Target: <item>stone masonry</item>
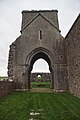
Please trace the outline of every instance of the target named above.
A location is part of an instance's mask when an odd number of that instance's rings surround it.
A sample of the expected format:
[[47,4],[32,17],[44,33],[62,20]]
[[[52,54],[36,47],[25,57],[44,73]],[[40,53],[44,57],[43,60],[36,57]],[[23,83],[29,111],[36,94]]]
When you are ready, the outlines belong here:
[[[31,82],[39,82],[37,81],[42,82],[51,82],[52,77],[51,79],[51,73],[40,73],[36,72],[38,73],[31,73]],[[38,75],[40,75],[42,79],[40,81],[37,79]]]
[[80,69],[79,60],[80,52],[79,48],[80,32],[80,15],[79,15],[69,32],[66,36],[65,39],[60,33],[58,19],[58,11],[56,10],[40,10],[38,11],[23,11],[22,13],[22,17],[21,34],[10,46],[8,68],[8,74],[9,78],[13,79],[15,83],[15,89],[23,89],[27,90],[30,89],[31,76],[31,72],[34,64],[36,60],[37,60],[40,58],[44,59],[48,63],[50,72],[51,74],[51,81],[52,89],[54,89],[56,91],[69,91],[77,95],[80,95],[79,73]]
[[14,82],[15,81],[4,80],[2,81],[0,81],[0,98],[6,95],[11,93],[14,89],[14,85],[15,87]]
[[66,34],[65,40],[66,38],[65,43],[66,47],[67,61],[68,76],[68,80],[69,88],[70,92],[76,95],[79,95],[80,97],[80,13],[79,15],[74,23],[71,28],[67,35]]

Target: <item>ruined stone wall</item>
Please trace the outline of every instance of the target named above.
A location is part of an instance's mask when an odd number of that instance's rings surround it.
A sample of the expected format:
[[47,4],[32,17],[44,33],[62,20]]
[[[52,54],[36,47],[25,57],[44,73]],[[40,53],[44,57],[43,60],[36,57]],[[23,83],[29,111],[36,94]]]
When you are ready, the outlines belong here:
[[68,68],[67,66],[68,72],[68,76],[69,88],[70,92],[76,95],[79,95],[80,97],[80,14],[78,17],[71,28],[65,39],[67,40],[65,40],[66,50],[67,58],[67,62]]
[[10,46],[9,54],[8,61],[8,77],[12,79],[13,79],[14,71],[13,72],[14,67],[15,57],[15,43],[12,43]]
[[6,81],[0,81],[0,98],[12,92],[14,88],[14,82]]
[[[45,55],[49,58],[50,62],[49,63],[50,69],[52,69],[52,74],[54,82],[53,84],[55,89],[59,89],[60,90],[64,89],[66,90],[68,89],[67,80],[67,74],[65,57],[64,40],[64,39],[60,33],[58,22],[58,20],[57,11],[53,10],[49,11],[37,11],[31,12],[33,11],[26,12],[28,11],[23,11],[22,16],[22,23],[21,36],[18,38],[17,38],[15,42],[11,45],[9,55],[8,72],[8,76],[12,78],[14,78],[14,80],[18,89],[20,85],[21,90],[22,89],[24,85],[27,90],[29,79],[30,69],[32,68],[33,62],[39,58],[36,57],[34,61],[33,61],[32,61],[34,57],[40,53]],[[42,33],[42,38],[40,38],[40,30]],[[43,57],[43,59],[44,59],[46,60],[47,59]],[[14,44],[15,43],[15,46]],[[42,56],[41,57],[42,59]]]
[[[37,81],[42,82],[51,82],[52,79],[51,74],[52,73],[31,73],[31,82],[39,82]],[[38,75],[41,75],[42,79],[40,81],[37,79]]]

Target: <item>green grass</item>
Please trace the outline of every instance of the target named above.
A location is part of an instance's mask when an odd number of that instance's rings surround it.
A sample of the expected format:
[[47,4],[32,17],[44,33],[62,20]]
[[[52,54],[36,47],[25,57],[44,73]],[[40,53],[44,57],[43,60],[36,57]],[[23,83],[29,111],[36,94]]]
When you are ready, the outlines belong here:
[[0,76],[0,80],[5,79],[9,78],[6,76]]
[[[0,120],[29,120],[31,118],[35,118],[37,120],[80,120],[80,99],[68,93],[39,93],[23,92],[14,92],[10,95],[5,97],[0,100]],[[30,115],[30,113],[39,113],[39,115]]]
[[[51,83],[49,82],[32,82],[31,85],[32,88],[50,88]],[[40,85],[40,86],[39,87],[39,85]]]

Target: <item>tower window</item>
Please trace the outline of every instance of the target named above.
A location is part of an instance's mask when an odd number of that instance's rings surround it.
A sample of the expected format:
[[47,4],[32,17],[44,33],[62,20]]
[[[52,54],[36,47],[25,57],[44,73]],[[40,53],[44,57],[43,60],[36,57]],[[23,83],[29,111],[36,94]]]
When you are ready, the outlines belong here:
[[42,39],[42,31],[40,29],[39,34],[39,39]]

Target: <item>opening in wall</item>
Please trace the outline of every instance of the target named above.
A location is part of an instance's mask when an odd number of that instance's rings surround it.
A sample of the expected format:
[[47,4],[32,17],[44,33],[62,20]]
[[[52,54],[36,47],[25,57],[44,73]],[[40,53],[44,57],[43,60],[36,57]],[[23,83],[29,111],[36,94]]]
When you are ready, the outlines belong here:
[[30,79],[31,83],[31,88],[50,88],[51,84],[51,74],[49,69],[49,65],[48,64],[44,59],[40,58],[41,59],[36,60],[33,66],[33,68],[31,72],[31,81]]
[[39,34],[39,40],[43,39],[42,38],[42,31],[40,29]]

